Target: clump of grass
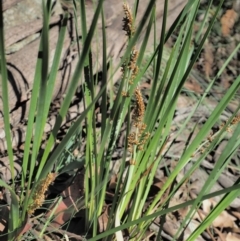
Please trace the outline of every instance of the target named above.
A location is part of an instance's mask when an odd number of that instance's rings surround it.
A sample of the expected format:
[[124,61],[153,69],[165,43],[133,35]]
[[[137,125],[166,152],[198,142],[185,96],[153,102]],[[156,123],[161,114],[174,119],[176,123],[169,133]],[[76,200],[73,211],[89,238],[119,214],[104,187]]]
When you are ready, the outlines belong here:
[[[209,193],[216,180],[240,144],[238,138],[240,130],[237,126],[228,144],[227,149],[220,157],[201,192],[195,200],[187,201],[177,206],[169,207],[170,203],[177,191],[200,165],[206,155],[212,151],[223,137],[229,125],[233,125],[239,123],[239,117],[235,117],[236,111],[228,122],[223,126],[197,159],[192,167],[180,181],[176,184],[176,177],[188,163],[192,161],[193,153],[197,152],[207,137],[210,130],[233,97],[240,85],[240,77],[236,80],[192,141],[187,144],[177,163],[173,169],[166,167],[167,175],[164,183],[153,196],[149,197],[155,177],[160,165],[166,166],[164,155],[171,138],[171,127],[178,97],[187,78],[190,73],[216,18],[223,0],[206,28],[204,33],[198,34],[197,45],[194,49],[192,32],[199,4],[199,0],[189,1],[179,17],[166,34],[166,27],[168,0],[165,1],[161,35],[159,40],[156,35],[152,52],[147,54],[147,61],[144,57],[151,30],[156,23],[155,1],[149,1],[144,15],[138,26],[135,25],[135,16],[127,3],[123,2],[123,11],[125,15],[123,22],[123,30],[128,38],[128,44],[119,65],[122,71],[122,75],[116,97],[110,94],[110,108],[106,98],[111,89],[107,91],[107,68],[105,28],[104,16],[102,10],[103,0],[99,0],[97,5],[91,26],[87,31],[85,8],[84,4],[80,4],[81,8],[81,25],[84,35],[82,39],[83,51],[79,54],[79,58],[54,127],[50,135],[43,154],[39,155],[41,136],[46,119],[45,111],[50,103],[51,90],[54,86],[54,80],[58,69],[68,17],[68,13],[65,14],[61,28],[53,66],[48,75],[48,69],[44,63],[48,63],[48,22],[50,15],[51,1],[43,2],[44,22],[42,38],[40,50],[44,52],[43,59],[39,58],[37,63],[31,105],[29,116],[23,172],[21,185],[25,188],[26,183],[29,200],[22,194],[19,202],[14,188],[0,180],[0,184],[10,191],[12,200],[10,209],[9,230],[9,240],[14,240],[15,231],[21,226],[25,219],[26,215],[31,215],[44,203],[46,191],[58,173],[70,172],[75,176],[79,170],[79,166],[84,167],[84,192],[83,199],[74,200],[74,209],[70,208],[65,212],[70,212],[74,217],[76,210],[84,209],[84,215],[85,235],[89,241],[118,239],[117,241],[123,240],[126,229],[130,240],[143,240],[146,232],[154,220],[160,216],[159,231],[155,234],[159,239],[168,213],[190,206],[175,235],[175,240],[191,219],[203,200],[220,193]],[[91,61],[91,44],[100,14],[102,14],[103,58],[103,83],[99,92],[95,92],[93,72]],[[66,114],[84,71],[85,75],[81,81],[84,98],[84,110],[72,125],[61,141],[56,145],[55,141],[62,121]],[[225,195],[220,202],[195,230],[187,240],[194,240],[211,222],[237,195],[238,182],[234,187],[222,191]],[[106,197],[109,192],[109,181],[111,177],[111,158],[116,148],[117,140],[124,125],[125,139],[114,191],[110,204]],[[7,86],[7,71],[5,62],[3,29],[0,28],[0,44],[1,66],[4,93],[8,93]],[[149,100],[145,107],[140,83],[146,74],[152,78]],[[86,138],[86,147],[78,163],[65,155],[81,144],[81,138]],[[164,44],[177,26],[179,29],[179,35],[167,58],[163,58],[164,54]],[[101,130],[97,129],[95,118],[95,104],[101,97],[102,117]],[[10,157],[12,176],[14,181],[14,163],[11,159],[12,154],[9,130],[5,132],[8,138],[8,152]],[[33,127],[35,120],[38,132],[33,140],[32,157],[29,153]],[[102,233],[98,233],[99,223],[104,211],[105,222],[102,229]],[[141,46],[137,49],[137,41],[143,29],[145,33]],[[200,106],[215,80],[214,78],[208,88],[199,101]],[[7,99],[3,110],[6,117],[6,128],[10,128],[8,124]],[[40,159],[36,174],[32,171],[36,166],[37,156]],[[41,102],[38,96],[45,96],[45,100]],[[215,78],[219,76],[229,60],[227,60],[225,65]],[[51,222],[51,218],[47,217],[47,224]],[[84,127],[84,137],[80,135]],[[137,5],[133,11],[137,12]],[[112,69],[113,73],[119,69]],[[110,115],[106,115],[109,108]],[[35,116],[36,110],[39,115]],[[184,124],[181,129],[186,128]],[[211,5],[210,1],[208,12]]]

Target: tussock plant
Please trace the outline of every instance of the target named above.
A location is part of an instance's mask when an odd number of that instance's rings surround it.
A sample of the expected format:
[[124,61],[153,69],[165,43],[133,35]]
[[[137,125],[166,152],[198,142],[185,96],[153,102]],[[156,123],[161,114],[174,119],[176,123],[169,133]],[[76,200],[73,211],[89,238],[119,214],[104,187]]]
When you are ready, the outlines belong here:
[[[196,20],[199,13],[200,0],[180,1],[184,8],[179,10],[173,20],[168,16],[177,3],[171,0],[159,1],[125,1],[121,2],[108,0],[90,1],[79,0],[65,1],[42,0],[42,26],[38,42],[38,51],[35,68],[30,70],[34,79],[25,79],[31,81],[30,96],[24,103],[27,114],[20,122],[24,127],[24,138],[17,148],[13,146],[13,131],[19,126],[12,127],[12,113],[18,108],[17,103],[12,110],[9,80],[14,81],[8,58],[5,53],[7,44],[3,38],[7,31],[3,22],[3,2],[0,11],[0,42],[1,94],[2,104],[0,108],[3,115],[6,164],[5,174],[1,174],[0,184],[3,194],[0,213],[6,224],[0,240],[96,240],[136,240],[196,240],[201,235],[206,233],[213,238],[214,234],[209,228],[217,217],[236,200],[239,195],[240,181],[236,178],[232,185],[215,189],[218,180],[231,165],[232,172],[237,173],[237,167],[233,167],[232,161],[240,146],[239,103],[235,103],[239,93],[240,77],[236,78],[231,85],[221,96],[217,102],[209,101],[217,84],[217,80],[239,49],[239,44],[212,79],[208,76],[208,83],[199,81],[193,89],[189,89],[186,83],[196,75],[195,65],[214,24],[219,21],[219,13],[224,0],[219,1],[217,8],[210,0],[205,5],[202,23],[196,27]],[[54,18],[55,6],[62,6],[61,18]],[[210,201],[215,203],[209,211],[205,213],[205,204]],[[122,28],[115,34],[116,26],[111,31],[111,21]],[[55,35],[52,35],[57,20],[59,25]],[[202,92],[198,93],[195,88],[201,84]],[[109,18],[110,13],[117,13],[115,18]],[[215,158],[214,163],[208,160],[211,155]],[[208,175],[204,176],[205,171],[204,167],[208,168]],[[59,94],[55,94],[60,82]],[[225,142],[224,148],[218,149]],[[25,147],[20,150],[22,143]]]

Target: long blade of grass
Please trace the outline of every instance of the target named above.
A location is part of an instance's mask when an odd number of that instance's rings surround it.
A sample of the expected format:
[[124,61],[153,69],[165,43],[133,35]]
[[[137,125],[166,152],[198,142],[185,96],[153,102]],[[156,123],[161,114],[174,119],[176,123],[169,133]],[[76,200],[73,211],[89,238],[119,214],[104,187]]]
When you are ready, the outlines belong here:
[[[130,227],[145,221],[149,220],[153,220],[157,217],[161,216],[165,214],[173,212],[182,208],[184,208],[193,204],[195,200],[195,199],[188,201],[183,204],[180,204],[154,213],[143,217],[133,221],[122,224],[122,225],[109,230],[92,238],[88,239],[88,241],[94,241],[99,240],[103,238],[113,234],[121,230],[127,229]],[[236,192],[239,190],[240,186],[239,181],[240,183],[240,180],[238,180],[235,185],[229,188],[208,194],[204,196],[203,197],[201,201],[209,199],[213,197],[228,193],[234,192],[234,195],[236,195],[235,190]]]
[[200,1],[198,0],[189,0],[185,7],[184,8],[175,20],[165,35],[164,40],[165,38],[165,43],[168,40],[174,31],[181,23],[188,14],[190,10],[191,9],[193,4],[197,2],[195,1]]
[[38,97],[37,107],[36,122],[35,127],[37,131],[35,132],[33,145],[31,159],[32,168],[30,170],[29,179],[29,183],[31,183],[33,171],[37,158],[37,156],[42,140],[44,126],[46,122],[47,114],[45,113],[44,112],[46,104],[47,82],[48,76],[49,48],[49,21],[51,5],[51,1],[46,1],[48,2],[42,1],[43,17],[43,22],[42,39],[41,37],[42,45],[42,49],[41,64],[41,72],[40,87]]
[[[218,118],[229,102],[232,96],[234,96],[234,95],[240,84],[239,80],[238,78],[231,87],[227,93],[221,101],[216,109],[215,109],[210,117],[198,134],[197,136],[190,145],[187,150],[182,157],[180,163],[179,161],[174,171],[172,172],[171,177],[169,177],[161,190],[157,196],[156,201],[151,204],[149,208],[150,211],[156,203],[159,198],[160,198],[167,188],[172,182],[178,173],[186,164],[196,148],[198,147],[213,125]],[[181,93],[180,92],[180,91],[188,75],[188,74],[193,66],[193,62],[191,61],[178,86],[177,87],[175,94]],[[193,56],[194,61],[195,61],[201,49],[206,38],[206,34],[210,34],[209,33],[214,21],[212,20],[206,33],[204,36],[200,45],[200,49],[198,49],[196,55]],[[175,105],[174,104],[177,98],[172,98],[170,101],[169,106]],[[214,18],[215,19],[222,3],[223,3],[223,0],[222,0],[218,8],[215,13]],[[167,112],[165,112],[165,116],[163,116],[163,120],[167,118]],[[182,55],[184,53],[183,49],[182,51]]]
[[[63,49],[64,39],[66,33],[68,17],[68,13],[66,13],[63,18],[61,27],[58,40],[56,47],[56,53],[55,51],[53,62],[49,76],[47,86],[47,90],[46,97],[45,95],[46,101],[44,106],[44,110],[42,112],[44,116],[43,115],[43,119],[46,120],[42,123],[45,123],[48,115],[49,106],[50,106],[52,99],[51,97],[53,92],[55,82],[57,74],[59,67],[61,55]],[[39,166],[39,170],[43,170],[42,169],[45,163],[43,162],[41,162]],[[36,175],[36,177],[37,179],[38,175]]]
[[[15,178],[14,173],[14,166],[13,153],[11,136],[10,119],[9,113],[8,84],[8,77],[6,60],[5,55],[5,46],[4,31],[3,16],[2,1],[0,4],[0,60],[1,80],[0,84],[1,86],[1,93],[3,105],[3,110],[4,128],[6,136],[7,148],[8,156],[10,165],[10,169],[12,178],[13,180]],[[12,185],[13,189],[15,184],[13,181]]]
[[54,141],[57,135],[57,133],[61,125],[63,119],[67,112],[70,103],[78,85],[81,74],[84,67],[86,57],[87,57],[90,47],[91,41],[93,37],[97,22],[99,16],[102,8],[103,0],[100,0],[96,9],[92,23],[90,28],[85,42],[84,45],[82,53],[78,62],[71,81],[68,88],[65,98],[62,104],[61,108],[57,117],[56,122],[50,136],[48,141],[42,158],[42,162],[45,163],[47,159],[51,149],[54,143]]
[[[194,211],[199,208],[200,202],[200,201],[205,193],[208,193],[216,182],[218,178],[221,174],[228,163],[230,159],[236,150],[236,141],[236,137],[232,137],[229,141],[226,147],[217,161],[216,164],[205,182],[194,203],[189,210],[185,218],[182,222],[177,233],[176,232],[175,237],[178,237],[178,235],[183,229],[183,227],[185,227],[187,222],[189,222],[190,221]],[[221,141],[224,137],[224,133],[226,132],[227,126],[231,123],[233,118],[231,118],[221,130],[215,137],[212,137],[213,139],[210,145],[206,149],[196,162],[184,176],[181,181],[179,181],[178,185],[174,188],[173,193],[174,194],[179,187],[187,180],[191,177],[190,176],[193,172],[195,170],[199,167],[202,161],[211,151],[214,151],[214,149]],[[235,116],[240,107],[239,105],[239,107],[232,116]],[[200,146],[199,149],[201,148]]]
[[[49,28],[49,22],[51,5],[51,1],[42,0],[43,16],[43,29],[41,38],[40,43],[39,53],[42,53],[39,57],[36,65],[34,82],[33,87],[32,96],[30,104],[30,108],[28,122],[26,140],[26,148],[28,145],[29,149],[25,149],[23,164],[23,170],[24,174],[22,177],[22,186],[26,180],[26,176],[28,168],[28,164],[30,166],[28,178],[27,192],[29,192],[31,185],[33,174],[36,164],[38,152],[42,139],[43,132],[44,126],[46,122],[47,114],[43,112],[47,105],[46,104],[47,99],[46,96],[47,89],[48,67],[49,43],[48,44]],[[31,139],[34,126],[35,111],[37,107],[37,114],[35,128],[35,135],[32,150],[31,160],[29,157]],[[21,216],[23,221],[25,219],[26,211],[28,204],[29,200],[25,198],[22,194],[20,199],[24,199],[23,211]]]
[[[239,195],[239,190],[232,190],[232,191],[226,194],[223,199],[219,202],[217,206],[214,207],[206,218],[197,230],[196,229],[188,239],[190,241],[196,240],[196,237],[200,235],[206,228],[210,226],[213,222],[225,209],[229,207],[229,206],[235,198],[236,199]],[[238,182],[235,184],[239,185],[240,181],[239,179]]]
[[222,99],[219,104],[214,110],[212,114],[206,122],[202,128],[189,146],[182,156],[180,160],[168,179],[167,180],[159,193],[156,198],[156,201],[153,202],[154,204],[153,206],[150,206],[149,210],[151,210],[159,198],[160,198],[167,188],[172,182],[173,180],[182,169],[188,162],[189,161],[191,156],[194,152],[199,146],[211,129],[212,127],[218,119],[222,112],[226,107],[240,86],[240,77],[238,77],[233,84],[229,89],[225,96]]
[[157,49],[156,49],[158,52],[157,56],[157,60],[156,65],[154,69],[154,82],[153,80],[151,91],[149,100],[148,104],[147,113],[153,113],[154,104],[153,106],[152,102],[153,104],[155,94],[157,90],[158,77],[160,74],[161,67],[161,63],[163,58],[164,38],[164,37],[166,30],[167,15],[168,5],[168,0],[165,0],[164,7],[163,17],[162,24],[161,34],[160,38],[160,42]]
[[60,144],[58,145],[51,155],[48,161],[42,170],[42,171],[39,177],[39,180],[46,176],[52,168],[57,159],[61,153],[61,151],[65,149],[65,147],[74,134],[78,131],[79,127],[84,119],[85,119],[88,112],[94,105],[99,98],[106,87],[104,87],[95,98],[92,102],[83,112],[70,128],[67,133],[64,137]]
[[8,224],[8,240],[13,240],[15,237],[17,229],[21,223],[19,217],[19,208],[18,199],[16,195],[14,190],[15,184],[14,180],[15,176],[14,166],[13,153],[11,137],[10,120],[9,114],[8,85],[8,78],[5,55],[4,33],[3,16],[2,1],[0,4],[0,60],[1,82],[1,93],[3,104],[3,108],[4,128],[6,136],[8,157],[10,165],[10,169],[13,182],[12,183],[12,187],[8,186],[4,181],[0,180],[0,185],[6,188],[7,193],[9,191],[11,195],[11,202],[10,206],[9,219],[7,220]]

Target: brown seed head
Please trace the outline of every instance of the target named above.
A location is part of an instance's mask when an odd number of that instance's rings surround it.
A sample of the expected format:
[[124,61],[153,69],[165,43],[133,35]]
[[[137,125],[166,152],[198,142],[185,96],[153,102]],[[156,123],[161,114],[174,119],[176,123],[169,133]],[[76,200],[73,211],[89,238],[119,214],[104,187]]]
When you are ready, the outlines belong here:
[[141,122],[144,116],[145,111],[145,107],[141,92],[139,88],[136,88],[135,92],[136,102],[135,110],[134,114],[134,118],[136,123]]
[[130,10],[129,5],[127,3],[123,3],[123,8],[125,16],[123,19],[123,30],[126,31],[126,35],[129,37],[134,33],[133,20],[132,14]]
[[236,118],[235,116],[231,122],[231,124],[233,124],[234,125],[239,123],[240,121],[240,116],[236,116]]
[[34,213],[34,212],[37,208],[41,207],[45,199],[45,193],[48,189],[49,185],[54,181],[56,177],[56,173],[49,173],[46,178],[40,181],[33,195],[33,202],[29,205],[28,209],[28,213],[30,214]]
[[131,53],[130,60],[128,66],[129,69],[134,70],[134,69],[136,65],[136,63],[139,53],[134,46]]

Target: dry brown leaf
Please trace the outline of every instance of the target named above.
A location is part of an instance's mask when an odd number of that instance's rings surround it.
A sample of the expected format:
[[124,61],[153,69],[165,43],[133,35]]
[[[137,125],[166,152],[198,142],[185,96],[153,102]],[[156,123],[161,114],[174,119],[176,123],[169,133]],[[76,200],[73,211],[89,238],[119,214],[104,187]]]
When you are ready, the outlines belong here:
[[176,234],[180,226],[180,222],[177,221],[173,215],[169,215],[169,213],[166,217],[166,222],[164,224],[164,231],[170,235],[172,237]]
[[[237,219],[234,216],[230,215],[227,211],[223,211],[213,222],[212,224],[214,227],[227,228],[232,228],[237,225],[233,222]],[[203,201],[203,208],[204,216],[210,213],[211,209],[217,204],[213,199],[210,199]]]
[[113,175],[112,175],[109,183],[108,188],[112,190],[116,190],[115,189],[117,185],[117,175],[115,174]]
[[199,94],[203,93],[203,89],[202,88],[198,82],[198,81],[192,78],[192,75],[191,78],[190,78],[184,83],[184,87],[189,90],[190,90],[196,93],[201,93]]
[[230,34],[230,31],[233,27],[238,18],[238,14],[232,9],[228,9],[230,10],[227,10],[225,14],[222,16],[221,20],[221,24],[222,32],[223,36],[226,36]]
[[[73,211],[69,212],[68,210],[71,206],[75,211],[75,212],[79,211],[77,206],[76,204],[82,196],[83,194],[83,190],[84,176],[80,173],[78,173],[74,180],[74,182],[67,188],[62,192],[62,195],[63,199],[57,206],[54,214],[56,215],[52,223],[53,226],[58,227],[62,225],[69,220],[72,216]],[[46,214],[47,218],[50,214],[51,215],[52,210],[51,210]]]
[[215,228],[214,231],[218,236],[218,237],[217,241],[226,241],[226,233],[223,233],[222,230],[217,230],[219,229]]
[[238,211],[232,211],[232,214],[239,219],[240,219],[240,212]]
[[226,237],[226,241],[239,241],[240,239],[240,235],[239,235],[229,232]]
[[212,74],[214,60],[213,51],[213,47],[211,43],[207,41],[206,41],[204,49],[204,70],[206,77],[210,77]]
[[108,206],[105,206],[104,209],[105,209],[102,214],[98,217],[99,231],[101,233],[105,231],[106,231],[108,222]]

